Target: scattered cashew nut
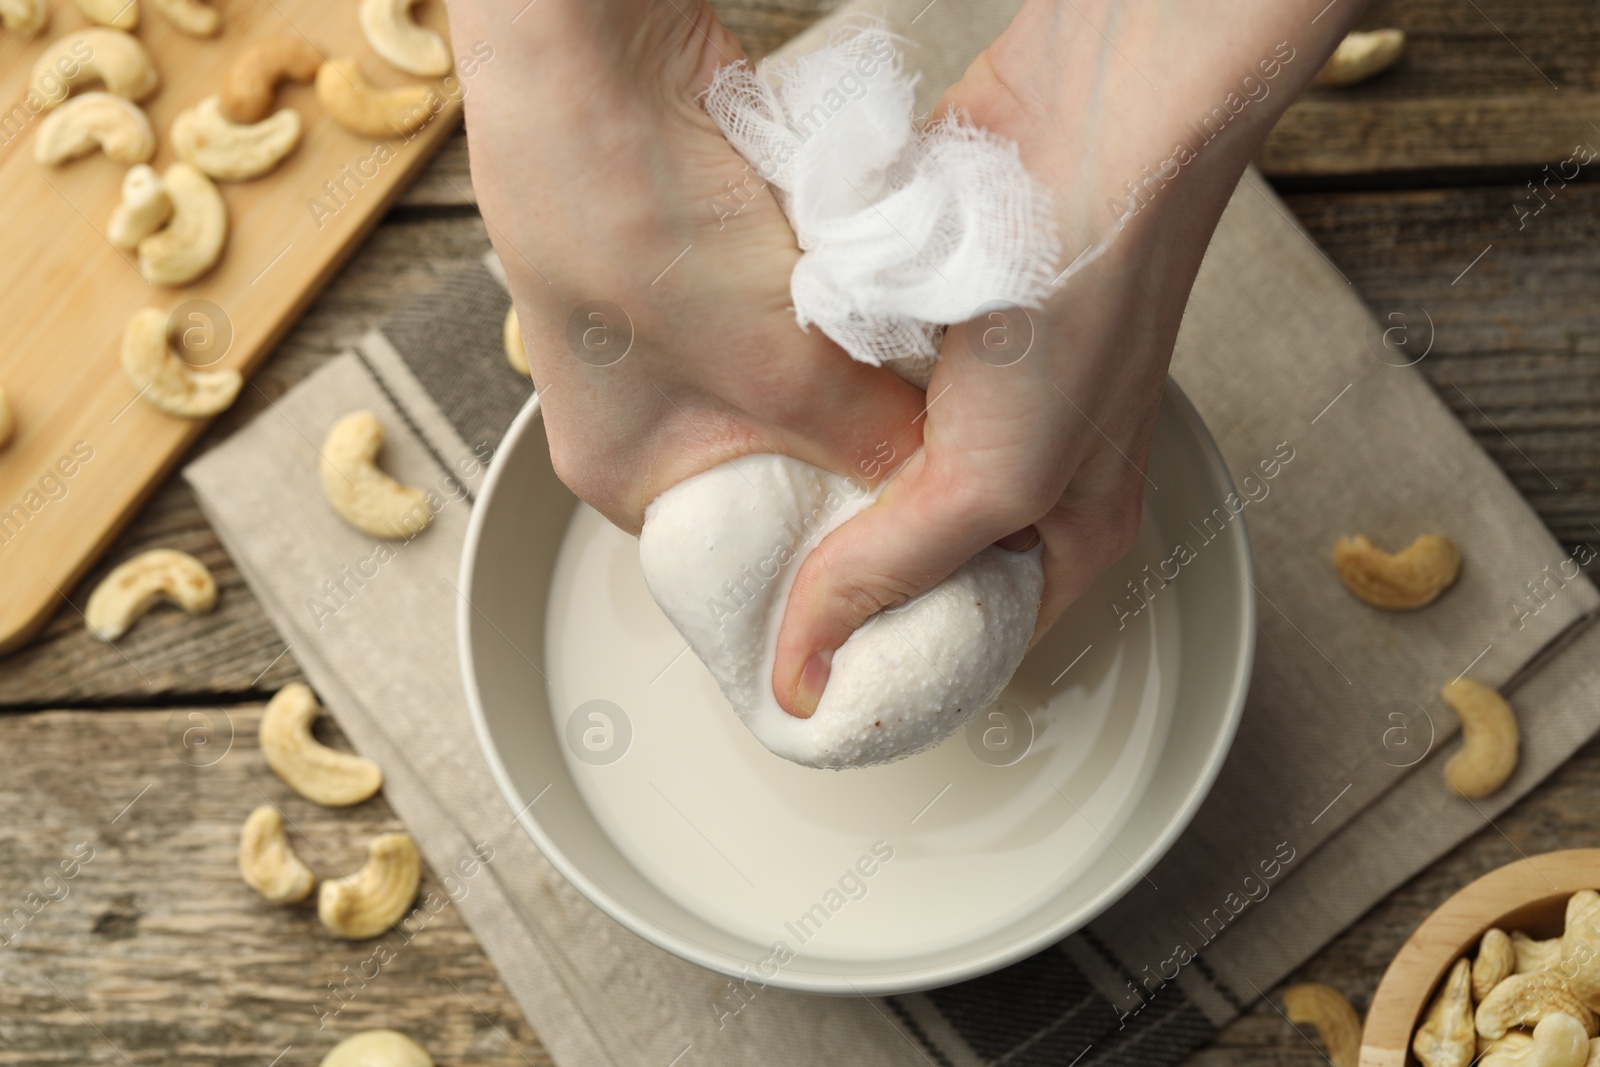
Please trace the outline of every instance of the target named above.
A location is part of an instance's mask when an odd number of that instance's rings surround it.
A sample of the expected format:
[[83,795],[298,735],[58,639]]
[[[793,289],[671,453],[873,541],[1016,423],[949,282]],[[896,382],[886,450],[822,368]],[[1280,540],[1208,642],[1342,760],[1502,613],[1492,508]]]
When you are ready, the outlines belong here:
[[1350,85],[1370,78],[1392,66],[1400,58],[1406,43],[1406,34],[1400,29],[1384,29],[1375,31],[1360,31],[1349,33],[1340,43],[1314,78],[1315,85],[1327,87],[1338,87]]
[[0,24],[9,32],[16,33],[25,37],[31,37],[42,31],[49,19],[49,0],[0,0]]
[[48,46],[33,67],[32,85],[44,108],[55,107],[66,99],[72,88],[97,80],[103,83],[106,91],[136,102],[144,100],[158,88],[160,81],[153,59],[137,38],[118,29],[98,27],[80,31],[57,39]]
[[277,85],[284,80],[306,83],[313,81],[323,60],[322,54],[304,38],[296,34],[284,34],[259,41],[243,50],[228,71],[220,97],[222,115],[231,122],[245,124],[259,122],[273,112]]
[[1514,974],[1501,982],[1478,1005],[1475,1016],[1477,1032],[1488,1038],[1500,1038],[1511,1028],[1530,1026],[1555,1013],[1567,1013],[1581,1024],[1586,1035],[1591,1037],[1597,1035],[1596,1018],[1593,1012],[1583,1004],[1561,976],[1550,971],[1527,974]]
[[1379,548],[1363,535],[1340,539],[1334,546],[1333,559],[1341,580],[1352,593],[1370,605],[1391,610],[1407,610],[1419,608],[1433,601],[1457,579],[1461,564],[1461,552],[1450,538],[1429,534],[1420,536],[1401,552],[1390,554]]
[[410,836],[402,832],[381,834],[370,843],[368,861],[360,871],[348,877],[323,881],[318,897],[318,914],[324,926],[336,936],[350,940],[362,940],[378,936],[402,918],[416,896],[421,876],[420,856]]
[[84,613],[87,627],[92,635],[104,641],[115,641],[160,600],[171,600],[191,615],[208,612],[216,605],[217,591],[212,575],[203,563],[186,553],[169,549],[156,549],[141,553],[117,566],[102,580],[89,597]]
[[153,284],[171,287],[183,286],[208,271],[219,259],[227,236],[228,222],[226,205],[218,189],[200,169],[189,163],[177,161],[166,170],[163,180],[173,206],[172,216],[165,227],[141,241],[138,246],[139,267],[146,279]]
[[1499,928],[1491,928],[1482,936],[1477,956],[1471,966],[1471,985],[1474,998],[1481,1001],[1493,987],[1516,971],[1516,954],[1511,937]]
[[125,328],[121,354],[123,370],[143,400],[170,414],[185,417],[203,417],[222,411],[232,403],[242,385],[242,377],[237,370],[196,371],[171,351],[169,343],[169,313],[158,308],[145,308],[135,313]]
[[1476,1057],[1477,1041],[1475,1032],[1471,994],[1471,966],[1464,958],[1456,961],[1427,1013],[1424,1022],[1413,1037],[1412,1049],[1423,1067],[1468,1067]]
[[139,105],[112,93],[96,91],[74,97],[42,119],[34,144],[35,159],[42,164],[58,164],[83,156],[98,148],[113,162],[124,164],[148,163],[156,148],[154,131],[144,111]]
[[362,0],[359,10],[359,19],[367,41],[382,58],[400,70],[423,77],[437,77],[449,73],[454,65],[449,46],[440,34],[413,21],[409,10],[418,0]]
[[434,98],[436,91],[432,86],[413,85],[387,90],[377,88],[361,73],[355,59],[328,60],[322,64],[316,76],[316,90],[319,101],[338,124],[360,135],[377,138],[390,138],[407,135],[421,129],[435,114]]
[[1456,794],[1471,798],[1487,796],[1497,790],[1515,770],[1518,759],[1519,733],[1516,717],[1510,705],[1497,692],[1470,679],[1460,678],[1442,687],[1441,696],[1457,713],[1462,725],[1463,745],[1447,762],[1445,771],[1447,784]]
[[221,20],[218,11],[197,0],[149,0],[157,10],[182,33],[191,36],[204,38],[216,35],[220,31]]
[[1284,1011],[1291,1024],[1310,1024],[1316,1028],[1333,1067],[1357,1067],[1360,1047],[1361,1021],[1348,999],[1334,988],[1318,983],[1304,983],[1289,987],[1284,994]]
[[531,371],[523,339],[520,330],[519,318],[514,304],[507,312],[503,325],[503,348],[509,364],[518,373],[526,377],[531,377]]
[[10,403],[4,389],[0,387],[0,449],[4,448],[11,440],[14,430],[14,420]]
[[246,125],[232,123],[222,114],[219,96],[211,96],[177,115],[171,129],[171,140],[178,156],[213,178],[232,181],[248,180],[271,171],[298,145],[301,134],[301,119],[294,109],[285,107],[263,121]]
[[423,1048],[407,1036],[389,1029],[375,1029],[358,1033],[340,1042],[322,1060],[319,1067],[434,1067],[434,1061]]
[[1536,941],[1521,931],[1513,931],[1510,935],[1516,961],[1513,973],[1529,973],[1548,969],[1557,965],[1562,960],[1562,937]]
[[316,740],[312,733],[312,724],[322,711],[310,689],[302,683],[290,683],[278,691],[269,702],[259,725],[259,742],[268,765],[295,791],[313,802],[329,807],[345,807],[368,799],[380,789],[383,779],[381,768],[371,760],[327,747]]
[[140,20],[139,0],[75,0],[75,4],[81,13],[92,22],[125,31],[131,31],[136,28]]
[[399,483],[379,469],[374,462],[384,440],[383,427],[374,414],[357,410],[342,417],[330,428],[321,449],[320,478],[324,494],[336,512],[355,528],[378,538],[395,539],[414,537],[429,525],[433,515],[422,490]]
[[113,212],[107,228],[107,237],[115,247],[132,250],[146,237],[160,229],[171,217],[173,210],[172,201],[160,176],[148,165],[140,164],[131,168],[125,176],[122,185],[121,200]]
[[272,804],[258,806],[247,819],[241,832],[238,854],[238,865],[244,882],[269,901],[275,903],[293,903],[307,899],[315,886],[315,877],[295,853],[284,831],[281,813]]
[[1589,1039],[1579,1021],[1563,1012],[1545,1016],[1535,1028],[1531,1037],[1525,1042],[1496,1042],[1479,1061],[1478,1067],[1584,1067],[1589,1054]]

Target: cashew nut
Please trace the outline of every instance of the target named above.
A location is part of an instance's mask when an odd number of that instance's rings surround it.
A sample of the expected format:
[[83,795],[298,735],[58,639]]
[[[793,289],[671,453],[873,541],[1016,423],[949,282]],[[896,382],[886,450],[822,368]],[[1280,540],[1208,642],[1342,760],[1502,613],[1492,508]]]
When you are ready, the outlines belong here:
[[10,441],[14,431],[14,420],[10,403],[4,389],[0,387],[0,449],[4,448]]
[[84,611],[87,627],[92,635],[109,643],[120,637],[160,599],[170,600],[192,615],[210,611],[216,604],[217,590],[212,575],[203,563],[186,553],[169,549],[156,549],[141,553],[117,566],[103,579],[90,596]]
[[1404,31],[1397,29],[1384,29],[1375,31],[1360,31],[1349,33],[1340,43],[1314,78],[1315,85],[1329,87],[1347,86],[1367,79],[1387,69],[1399,59],[1405,47],[1406,37]]
[[99,147],[113,162],[125,164],[145,164],[155,153],[155,134],[147,116],[139,105],[112,93],[96,91],[72,98],[41,121],[34,147],[35,159],[42,164],[57,164],[81,157]]
[[118,248],[133,249],[145,238],[165,225],[172,213],[173,207],[164,182],[149,165],[140,164],[131,168],[125,176],[122,185],[121,200],[114,210],[107,228],[107,238]]
[[332,749],[318,742],[312,734],[312,724],[322,711],[310,689],[302,683],[290,683],[278,691],[269,702],[259,725],[259,742],[268,765],[299,794],[316,803],[329,807],[345,807],[366,800],[379,790],[383,779],[380,767],[369,759]]
[[157,10],[181,32],[187,35],[204,38],[213,36],[219,32],[221,21],[219,13],[199,0],[150,0]]
[[1514,974],[1498,984],[1478,1006],[1475,1021],[1477,1031],[1485,1037],[1500,1038],[1511,1028],[1530,1026],[1555,1013],[1566,1013],[1581,1023],[1586,1035],[1592,1037],[1597,1035],[1596,1018],[1593,1012],[1583,1004],[1561,976],[1550,970],[1527,974]]
[[403,136],[421,129],[435,114],[435,88],[424,85],[411,85],[388,90],[379,89],[370,83],[360,71],[356,60],[347,58],[323,62],[316,75],[316,90],[319,101],[336,122],[350,131],[367,137],[388,138]]
[[231,122],[246,124],[258,122],[273,112],[277,85],[285,79],[308,84],[314,79],[323,60],[322,54],[304,38],[296,34],[284,34],[259,41],[243,50],[228,71],[221,94],[221,113]]
[[131,383],[139,390],[141,398],[169,414],[187,417],[203,417],[222,411],[232,403],[242,385],[242,377],[237,370],[196,371],[171,351],[169,344],[169,313],[158,308],[145,308],[135,313],[125,329],[121,355],[122,366]]
[[51,43],[36,62],[33,70],[32,85],[44,108],[54,107],[66,99],[72,88],[97,80],[101,81],[107,91],[136,102],[144,100],[158,88],[160,79],[151,56],[137,38],[118,29],[97,27],[64,36]]
[[48,0],[0,0],[0,23],[7,31],[30,37],[42,31],[49,18],[49,7]]
[[441,35],[414,22],[410,16],[410,9],[418,0],[362,0],[359,10],[359,19],[368,43],[383,59],[402,71],[424,77],[443,76],[451,71],[453,62],[448,45]]
[[238,865],[244,882],[272,903],[291,903],[305,900],[315,887],[315,877],[295,853],[283,829],[281,812],[270,804],[257,807],[245,821],[241,834],[238,853]]
[[1548,969],[1557,965],[1562,960],[1562,938],[1558,937],[1545,940],[1534,940],[1521,931],[1512,931],[1511,939],[1516,961],[1513,973],[1529,973]]
[[262,122],[246,125],[233,124],[222,114],[219,97],[211,96],[176,116],[170,132],[177,155],[213,178],[236,181],[247,180],[268,172],[277,166],[298,144],[301,134],[301,120],[293,108],[283,108]]
[[1478,1067],[1584,1067],[1589,1054],[1589,1039],[1580,1022],[1569,1015],[1557,1012],[1542,1019],[1526,1042],[1496,1042],[1480,1059]]
[[1441,691],[1441,697],[1457,712],[1462,727],[1463,745],[1447,762],[1445,771],[1447,783],[1458,795],[1471,798],[1487,796],[1499,788],[1515,770],[1518,759],[1519,732],[1516,717],[1510,705],[1495,691],[1469,679],[1461,678],[1447,684]]
[[1429,1009],[1423,1024],[1414,1035],[1412,1049],[1423,1067],[1467,1067],[1475,1059],[1477,1042],[1474,1027],[1471,993],[1471,966],[1465,959],[1458,959],[1452,968]]
[[383,426],[375,416],[367,411],[355,411],[340,418],[327,433],[321,452],[320,477],[324,494],[337,513],[355,528],[379,538],[396,539],[413,537],[429,525],[433,515],[422,490],[401,484],[376,467],[375,460],[384,440]]
[[1520,1054],[1530,1047],[1533,1039],[1530,1033],[1514,1030],[1506,1033],[1503,1037],[1496,1039],[1489,1039],[1479,1035],[1478,1042],[1479,1067],[1480,1067],[1485,1057],[1510,1053]]
[[139,0],[75,0],[76,5],[82,14],[92,22],[130,32],[137,27],[140,19]]
[[1343,994],[1328,986],[1318,983],[1304,983],[1289,987],[1284,994],[1284,1011],[1292,1024],[1310,1024],[1316,1028],[1333,1067],[1356,1067],[1360,1049],[1361,1021],[1354,1008]]
[[1568,902],[1564,932],[1560,941],[1561,949],[1559,972],[1572,990],[1588,1007],[1600,1006],[1600,893],[1585,889],[1575,894]]
[[1461,551],[1449,538],[1430,534],[1420,536],[1401,552],[1390,554],[1377,547],[1364,535],[1340,539],[1334,546],[1333,559],[1341,580],[1354,595],[1372,606],[1394,610],[1421,608],[1435,599],[1457,579],[1461,564]]
[[1477,956],[1471,967],[1471,985],[1474,998],[1481,1001],[1493,987],[1516,970],[1516,955],[1511,937],[1498,928],[1491,928],[1482,936]]
[[434,1067],[434,1061],[424,1049],[405,1035],[389,1029],[376,1029],[361,1032],[343,1040],[323,1058],[319,1067]]
[[357,874],[323,882],[318,895],[318,915],[325,927],[336,936],[351,940],[361,940],[377,936],[393,926],[406,912],[416,895],[422,873],[420,856],[410,836],[402,832],[381,834],[370,843],[368,862]]
[[139,242],[138,249],[140,270],[151,284],[173,287],[185,285],[210,269],[219,259],[227,235],[228,223],[226,205],[218,189],[200,169],[189,163],[177,162],[168,168],[162,178],[174,209],[171,218],[164,228]]
[[531,377],[531,371],[523,339],[520,330],[519,318],[514,305],[508,311],[503,324],[503,346],[506,357],[511,367],[521,375]]

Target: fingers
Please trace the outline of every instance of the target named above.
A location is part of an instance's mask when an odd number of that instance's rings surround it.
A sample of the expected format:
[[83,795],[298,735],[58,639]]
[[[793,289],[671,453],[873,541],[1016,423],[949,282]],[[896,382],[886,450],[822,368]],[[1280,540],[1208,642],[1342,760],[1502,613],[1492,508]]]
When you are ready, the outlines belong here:
[[926,451],[919,451],[894,477],[874,504],[833,532],[806,558],[792,587],[780,633],[772,683],[775,696],[788,713],[804,718],[814,712],[825,686],[832,652],[871,616],[932,588],[984,547],[1016,531],[1015,521],[1000,509],[984,507],[980,496],[929,463]]

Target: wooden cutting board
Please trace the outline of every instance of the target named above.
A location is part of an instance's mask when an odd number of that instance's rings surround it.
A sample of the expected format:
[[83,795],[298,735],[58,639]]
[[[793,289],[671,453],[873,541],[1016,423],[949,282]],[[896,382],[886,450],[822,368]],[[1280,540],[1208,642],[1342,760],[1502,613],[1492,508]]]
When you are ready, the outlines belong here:
[[[455,48],[465,59],[445,86],[440,113],[413,138],[381,143],[344,131],[323,112],[310,85],[284,84],[277,103],[298,109],[306,129],[300,147],[276,171],[248,183],[219,183],[230,214],[230,238],[215,269],[179,291],[152,286],[137,271],[136,256],[116,250],[103,236],[126,170],[98,153],[54,168],[33,161],[33,142],[42,115],[31,115],[24,103],[33,63],[49,41],[91,25],[69,0],[51,0],[51,22],[31,40],[0,30],[0,227],[0,385],[10,400],[17,428],[11,444],[0,451],[0,653],[22,645],[58,610],[76,611],[65,602],[74,585],[206,426],[204,421],[169,416],[140,399],[119,366],[120,335],[131,314],[147,305],[171,309],[195,300],[185,324],[213,355],[230,332],[225,354],[213,364],[251,374],[460,120],[460,100],[492,46]],[[355,0],[218,0],[223,32],[203,41],[180,34],[145,0],[136,34],[155,58],[163,83],[144,105],[158,134],[157,171],[175,160],[166,134],[177,113],[219,90],[232,60],[246,44],[263,37],[298,32],[330,58],[360,56],[364,73],[381,86],[417,82],[381,62],[363,40]],[[419,22],[445,33],[442,0],[428,0],[413,11]]]

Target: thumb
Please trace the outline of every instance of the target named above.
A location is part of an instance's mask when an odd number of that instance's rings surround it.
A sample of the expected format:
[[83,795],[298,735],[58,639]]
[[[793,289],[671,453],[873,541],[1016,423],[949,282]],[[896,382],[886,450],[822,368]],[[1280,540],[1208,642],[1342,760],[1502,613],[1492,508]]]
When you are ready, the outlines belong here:
[[787,713],[805,719],[815,712],[827,681],[833,652],[872,616],[928,591],[984,548],[997,541],[1014,550],[1025,550],[1038,540],[1031,527],[1017,528],[1015,519],[975,503],[972,492],[960,489],[959,479],[948,474],[919,450],[888,483],[877,501],[824,538],[803,563],[791,590],[779,634],[772,680],[774,696]]

